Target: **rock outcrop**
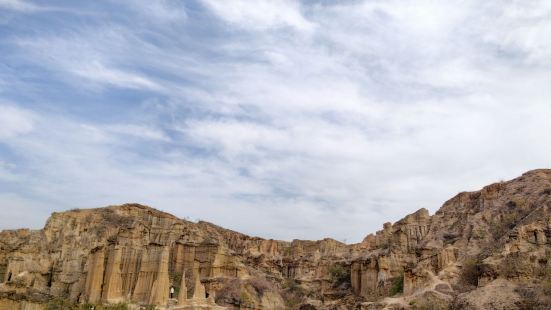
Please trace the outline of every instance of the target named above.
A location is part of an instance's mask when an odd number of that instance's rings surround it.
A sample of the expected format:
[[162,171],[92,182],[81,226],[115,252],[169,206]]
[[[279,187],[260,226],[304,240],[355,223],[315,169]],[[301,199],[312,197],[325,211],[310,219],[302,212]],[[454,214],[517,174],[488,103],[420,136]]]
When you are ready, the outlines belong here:
[[[551,305],[551,228],[551,170],[533,170],[514,180],[492,184],[477,192],[461,193],[448,201],[431,217],[426,209],[421,209],[393,224],[387,222],[380,231],[366,236],[361,243],[348,245],[332,239],[313,241],[296,240],[289,242],[251,237],[204,222],[189,222],[143,205],[133,204],[86,210],[75,210],[52,214],[42,230],[21,229],[0,232],[0,309],[41,309],[51,303],[115,304],[122,302],[140,305],[152,304],[169,309],[377,309],[381,308],[482,309],[494,308],[509,309],[545,308]],[[170,287],[175,287],[177,299],[169,299]]]

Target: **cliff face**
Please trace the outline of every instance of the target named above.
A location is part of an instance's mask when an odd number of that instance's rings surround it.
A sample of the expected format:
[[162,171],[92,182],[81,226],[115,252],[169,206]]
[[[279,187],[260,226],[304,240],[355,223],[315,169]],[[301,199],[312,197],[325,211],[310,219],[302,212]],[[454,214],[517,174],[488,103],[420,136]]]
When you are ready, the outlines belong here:
[[[543,307],[551,303],[546,298],[551,292],[551,261],[551,170],[533,170],[514,180],[490,185],[477,192],[462,193],[448,201],[432,216],[423,208],[393,224],[387,222],[381,231],[367,236],[360,244],[347,245],[331,239],[287,242],[250,237],[206,222],[193,223],[142,205],[133,204],[86,210],[76,210],[53,214],[42,230],[2,231],[0,238],[0,309],[42,307],[46,304],[61,300],[71,303],[108,304],[123,302],[146,305],[151,304],[174,309],[229,308],[257,309],[337,309],[420,308],[424,307],[474,309],[500,308],[513,309],[526,306]],[[171,300],[169,295],[170,286],[177,290]]]
[[[500,309],[550,308],[551,300],[547,297],[551,292],[551,265],[551,247],[548,240],[551,235],[551,170],[533,170],[511,181],[497,183],[484,187],[481,191],[461,193],[448,201],[431,217],[424,208],[393,224],[387,223],[382,231],[367,236],[362,243],[365,247],[364,257],[353,259],[351,279],[354,292],[374,302],[364,302],[360,306],[369,309],[392,305],[399,308],[415,308]],[[403,293],[392,298],[380,298],[388,295],[388,285],[397,279],[402,281]]]
[[[198,296],[195,290],[207,289],[201,297],[216,296],[216,291],[223,289],[229,280],[238,279],[246,282],[231,285],[243,286],[245,292],[251,285],[247,282],[262,281],[262,292],[253,291],[248,298],[250,308],[261,308],[265,303],[283,309],[285,305],[278,288],[288,278],[305,281],[310,287],[320,287],[320,283],[313,281],[325,277],[328,263],[323,261],[326,257],[336,257],[349,251],[347,246],[334,240],[285,242],[251,237],[203,222],[192,223],[145,206],[130,204],[90,210],[77,210],[53,214],[42,231],[21,230],[1,232],[0,238],[0,297],[15,300],[26,300],[39,303],[45,302],[54,297],[61,297],[71,302],[96,304],[128,301],[143,304],[169,305],[169,291],[171,286],[179,289],[184,282],[189,289],[185,295],[191,299]],[[220,295],[220,303],[230,305],[243,303],[240,292],[235,296]],[[273,291],[273,296],[263,299],[265,291]],[[193,285],[199,280],[201,285]]]

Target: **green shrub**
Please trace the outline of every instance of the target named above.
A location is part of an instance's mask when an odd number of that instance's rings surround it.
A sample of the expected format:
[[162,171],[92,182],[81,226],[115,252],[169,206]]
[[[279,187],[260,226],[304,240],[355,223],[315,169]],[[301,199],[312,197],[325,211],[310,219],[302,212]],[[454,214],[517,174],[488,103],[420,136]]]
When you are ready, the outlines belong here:
[[296,280],[295,280],[291,278],[286,278],[282,285],[283,289],[293,289],[297,284]]
[[330,272],[332,282],[336,283],[337,285],[345,282],[349,282],[350,280],[350,270],[344,266],[340,264],[334,264],[336,265],[332,265],[329,269],[329,274]]
[[174,288],[174,295],[175,297],[179,296],[180,289],[183,273],[181,273],[171,272],[169,275],[171,283]]
[[73,308],[73,304],[67,300],[59,297],[53,299],[49,301],[46,307],[47,310],[72,310]]
[[296,291],[286,291],[283,293],[283,297],[286,307],[286,309],[298,309],[304,298],[304,296],[298,292]]
[[284,300],[287,309],[297,309],[302,302],[305,297],[306,292],[295,279],[289,278],[283,283],[283,288],[284,290],[282,296]]
[[402,272],[400,275],[400,276],[397,277],[392,281],[392,285],[389,292],[390,296],[393,296],[399,293],[403,293],[404,285],[403,287],[404,280],[404,276]]
[[129,309],[127,304],[125,303],[118,303],[118,304],[106,306],[103,307],[104,310],[127,310]]
[[242,289],[240,293],[240,300],[239,304],[242,305],[250,305],[254,304],[254,300],[250,295],[245,289]]

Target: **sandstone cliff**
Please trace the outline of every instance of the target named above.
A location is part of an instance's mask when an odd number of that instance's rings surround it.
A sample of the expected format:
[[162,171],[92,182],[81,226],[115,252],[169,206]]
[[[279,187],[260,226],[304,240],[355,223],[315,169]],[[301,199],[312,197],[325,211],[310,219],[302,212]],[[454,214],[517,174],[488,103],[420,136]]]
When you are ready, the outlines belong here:
[[[189,222],[146,206],[131,204],[86,210],[75,210],[52,214],[43,230],[26,230],[2,231],[0,237],[0,309],[40,309],[56,303],[90,305],[125,303],[132,305],[156,305],[160,308],[181,309],[215,309],[221,307],[232,309],[399,309],[403,308],[458,309],[525,309],[529,307],[547,309],[551,304],[551,266],[551,170],[533,170],[514,180],[492,184],[476,192],[462,193],[449,200],[432,216],[423,208],[393,224],[385,223],[381,231],[369,235],[359,244],[347,245],[331,239],[288,242],[251,237],[204,222]],[[169,298],[170,287],[177,289],[173,297]]]

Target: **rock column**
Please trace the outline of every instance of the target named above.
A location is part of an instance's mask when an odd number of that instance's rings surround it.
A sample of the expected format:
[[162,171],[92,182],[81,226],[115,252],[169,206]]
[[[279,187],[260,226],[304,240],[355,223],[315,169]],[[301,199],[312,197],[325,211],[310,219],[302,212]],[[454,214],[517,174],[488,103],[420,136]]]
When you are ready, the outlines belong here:
[[121,262],[122,252],[120,248],[112,248],[109,253],[104,282],[103,293],[102,300],[108,303],[115,303],[121,301],[123,298],[122,286],[121,269],[120,270]]
[[178,304],[182,305],[186,303],[187,299],[187,289],[185,277],[185,270],[182,275],[181,283],[178,298]]
[[169,248],[165,247],[162,252],[160,261],[157,273],[157,277],[153,284],[151,295],[149,300],[150,304],[159,305],[166,305],[168,300],[170,287],[170,283],[168,271],[169,259]]
[[104,271],[104,250],[98,250],[90,255],[89,257],[85,287],[85,295],[89,303],[96,303],[100,301],[102,288],[103,279]]

